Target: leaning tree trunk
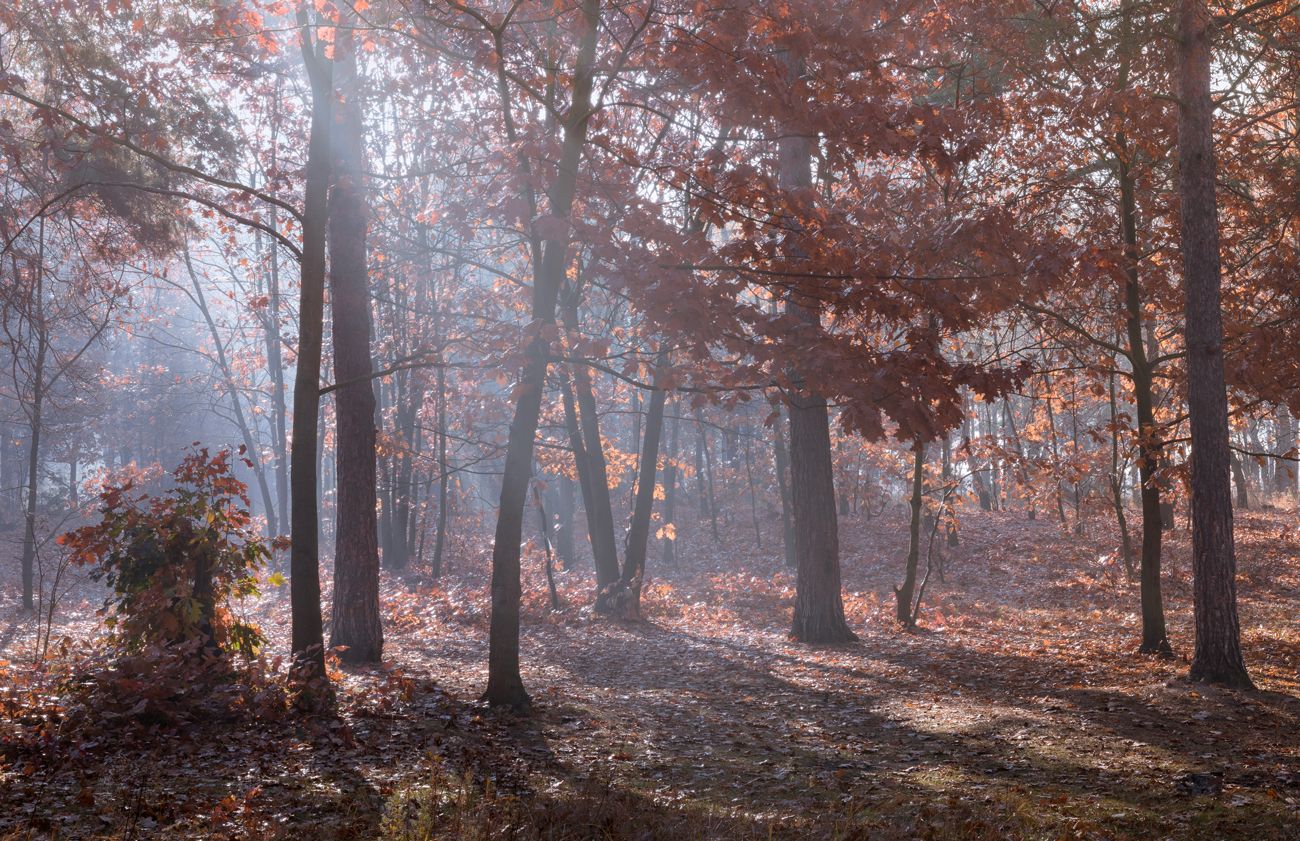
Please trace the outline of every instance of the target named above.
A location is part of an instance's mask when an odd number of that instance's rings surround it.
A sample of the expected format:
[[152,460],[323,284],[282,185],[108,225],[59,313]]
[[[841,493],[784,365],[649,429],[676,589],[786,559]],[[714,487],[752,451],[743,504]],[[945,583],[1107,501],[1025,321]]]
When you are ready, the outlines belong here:
[[[620,601],[625,618],[636,619],[640,617],[640,596],[644,578],[657,472],[657,467],[663,424],[666,395],[666,389],[656,387],[651,393],[647,411],[636,483],[636,492],[632,517],[627,535],[623,570],[620,580]],[[660,353],[656,366],[656,380],[662,380],[661,373],[666,354]]]
[[603,454],[598,455],[598,472],[586,445],[570,378],[563,372],[560,377],[561,396],[566,419],[566,425],[579,483],[587,527],[587,532],[597,576],[597,592],[615,582],[618,576],[617,549],[613,530],[612,505],[608,491],[607,475],[604,466]]
[[[280,307],[280,296],[277,245],[272,241],[270,246],[269,299],[266,316],[267,332],[266,342],[267,354],[267,365],[271,375],[273,442],[276,463],[275,469],[276,509],[281,517],[280,527],[288,516],[289,506],[289,466],[287,420],[288,411],[285,398],[285,377],[281,349],[281,340],[279,319]],[[270,225],[275,225],[275,218],[272,214]]]
[[[289,518],[290,504],[289,450],[288,441],[288,408],[286,404],[286,385],[281,343],[281,288],[279,272],[279,246],[273,238],[268,238],[267,271],[268,302],[264,314],[266,360],[269,373],[272,402],[273,447],[276,461],[275,468],[276,509],[280,517],[279,526],[283,527]],[[268,226],[273,230],[279,230],[277,210],[274,205],[267,204]],[[277,81],[273,102],[273,114],[278,116],[280,105],[280,89]],[[278,169],[277,145],[272,141],[271,168]]]
[[235,423],[241,435],[246,457],[251,465],[258,485],[267,519],[268,532],[272,537],[279,534],[277,511],[271,492],[263,460],[255,441],[253,431],[243,410],[239,387],[225,351],[225,347],[216,323],[206,302],[206,298],[187,245],[183,258],[194,292],[193,301],[197,306],[208,328],[216,359],[216,363],[231,402]]
[[[845,619],[842,598],[837,521],[828,409],[825,396],[806,390],[798,383],[789,396],[791,491],[797,561],[796,595],[791,634],[794,639],[809,643],[835,643],[856,640]],[[779,142],[779,186],[792,193],[812,188],[812,142],[810,136],[787,130]],[[804,330],[821,330],[819,303],[800,300],[791,293],[785,304],[787,312],[803,322]],[[797,86],[805,73],[803,58],[787,50],[785,57],[788,85]],[[791,233],[791,258],[800,259],[808,253],[798,244],[796,231]]]
[[1246,688],[1252,687],[1241,649],[1236,600],[1234,539],[1229,474],[1230,448],[1223,352],[1220,259],[1212,124],[1210,16],[1204,0],[1181,0],[1179,7],[1179,181],[1181,204],[1181,245],[1184,267],[1188,406],[1192,445],[1191,478],[1194,593],[1196,640],[1190,679]]
[[[565,412],[569,418],[576,418],[588,480],[582,485],[596,572],[598,593],[618,581],[620,573],[607,467],[599,424],[599,415],[590,371],[579,362],[571,366],[573,389],[577,404],[576,415]],[[578,337],[578,319],[577,302],[570,300],[564,308],[563,315],[571,346],[576,344]]]
[[325,669],[319,573],[318,498],[318,433],[325,269],[325,248],[330,172],[330,140],[333,96],[332,63],[325,58],[325,43],[312,44],[305,10],[299,14],[303,57],[310,77],[312,109],[307,162],[302,229],[298,343],[293,400],[292,445],[290,457],[291,521],[290,585],[293,671],[294,681],[307,704],[315,707],[330,695]]
[[333,605],[330,644],[346,662],[378,662],[382,655],[383,638],[378,595],[379,564],[377,522],[375,399],[370,348],[371,318],[366,245],[368,217],[364,183],[364,157],[357,68],[351,29],[341,28],[335,32],[334,55],[336,90],[333,151],[333,186],[329,210],[330,285],[335,378],[336,462],[337,490]]
[[[531,476],[535,438],[551,351],[549,334],[555,334],[557,300],[568,264],[569,240],[567,225],[556,225],[549,228],[564,230],[547,236],[540,263],[535,268],[531,311],[533,323],[527,334],[523,369],[515,389],[515,410],[509,433],[492,562],[488,679],[484,697],[491,706],[528,707],[529,701],[519,670],[520,578],[520,545],[528,484]],[[600,13],[600,0],[583,0],[581,9],[585,27],[573,78],[572,108],[564,129],[564,139],[555,180],[550,191],[550,215],[563,222],[570,217],[582,151],[585,145],[594,80],[594,59]]]

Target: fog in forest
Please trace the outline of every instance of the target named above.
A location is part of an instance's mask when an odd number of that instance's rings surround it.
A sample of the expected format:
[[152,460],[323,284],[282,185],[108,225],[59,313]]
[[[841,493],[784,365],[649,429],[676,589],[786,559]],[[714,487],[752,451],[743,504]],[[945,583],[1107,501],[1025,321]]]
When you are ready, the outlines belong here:
[[0,839],[453,839],[1300,839],[1300,533],[1298,529],[1300,9],[1286,2],[946,0],[0,0]]

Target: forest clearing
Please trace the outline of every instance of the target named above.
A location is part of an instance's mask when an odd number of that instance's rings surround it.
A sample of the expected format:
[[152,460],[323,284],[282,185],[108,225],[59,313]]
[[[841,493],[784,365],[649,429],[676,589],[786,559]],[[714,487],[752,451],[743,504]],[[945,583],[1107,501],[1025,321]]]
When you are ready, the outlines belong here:
[[546,841],[677,839],[1300,839],[1300,4],[1275,0],[0,0],[0,841],[187,839]]

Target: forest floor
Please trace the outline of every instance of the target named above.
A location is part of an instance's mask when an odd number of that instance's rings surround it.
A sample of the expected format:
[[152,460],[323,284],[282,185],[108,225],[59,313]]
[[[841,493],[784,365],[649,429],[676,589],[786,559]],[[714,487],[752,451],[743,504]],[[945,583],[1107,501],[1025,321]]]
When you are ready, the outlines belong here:
[[[442,590],[411,579],[385,578],[386,668],[337,670],[341,716],[336,721],[194,722],[12,757],[0,770],[0,838],[407,839],[570,838],[1300,839],[1300,531],[1293,511],[1238,514],[1242,640],[1258,691],[1235,693],[1185,681],[1192,641],[1189,535],[1181,526],[1167,537],[1165,592],[1174,660],[1138,656],[1137,588],[1117,566],[1111,525],[1099,516],[1077,537],[1052,521],[1015,514],[964,514],[960,546],[948,553],[944,581],[931,578],[917,633],[900,630],[892,594],[905,554],[906,524],[896,516],[843,522],[845,606],[860,643],[815,649],[787,640],[793,577],[737,523],[719,543],[682,544],[676,570],[652,570],[641,623],[617,623],[592,616],[586,572],[560,573],[561,611],[550,611],[538,553],[527,560],[522,673],[536,705],[529,717],[491,711],[476,701],[486,679],[486,549],[456,553]],[[0,606],[0,655],[16,675],[35,622],[16,608],[9,583]],[[54,636],[88,634],[94,605],[88,600],[64,608]],[[283,592],[258,605],[278,651],[287,633]]]

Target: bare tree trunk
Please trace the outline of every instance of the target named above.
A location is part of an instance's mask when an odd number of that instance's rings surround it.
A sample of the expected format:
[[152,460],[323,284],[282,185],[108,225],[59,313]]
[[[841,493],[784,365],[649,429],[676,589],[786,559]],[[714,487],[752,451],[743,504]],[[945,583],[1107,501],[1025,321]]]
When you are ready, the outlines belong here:
[[971,402],[967,393],[962,393],[963,413],[962,429],[963,441],[963,447],[970,471],[973,484],[977,494],[981,510],[986,511],[992,511],[992,496],[986,474],[987,467],[974,460],[971,450],[971,445],[974,438],[974,421],[978,419],[978,409]]
[[[624,564],[620,581],[620,599],[625,617],[634,620],[640,617],[640,595],[644,578],[657,472],[657,466],[663,425],[666,391],[660,387],[651,392],[645,421],[633,512],[626,540]],[[666,353],[660,352],[656,365],[656,383],[662,379],[662,369],[667,357]]]
[[[952,453],[951,433],[945,431],[942,441],[942,473],[945,489],[951,488],[953,484]],[[947,544],[951,549],[960,546],[960,537],[951,515],[946,515],[945,522]],[[942,559],[938,568],[939,580],[944,580]],[[944,493],[951,493],[947,489]],[[942,550],[939,555],[942,558]]]
[[[268,301],[264,316],[264,324],[267,366],[271,380],[273,447],[275,458],[276,509],[280,516],[280,526],[286,526],[290,509],[289,447],[288,442],[288,409],[286,401],[286,384],[282,350],[282,338],[280,318],[282,308],[278,245],[273,238],[268,237],[267,268],[267,285]],[[278,135],[274,126],[276,120],[272,120],[271,151],[271,167],[278,169]],[[277,207],[267,204],[268,226],[273,230],[279,230]],[[273,116],[279,117],[281,99],[280,82],[277,80],[273,100]]]
[[1112,500],[1121,537],[1121,548],[1126,575],[1130,581],[1134,575],[1133,558],[1133,548],[1123,500],[1123,474],[1120,469],[1119,446],[1118,413],[1115,377],[1113,372],[1109,379],[1109,399],[1111,434],[1111,467],[1110,482],[1112,494]]
[[317,706],[331,695],[325,670],[319,573],[318,472],[318,434],[325,270],[325,246],[330,176],[330,141],[333,97],[332,64],[325,57],[325,43],[313,43],[305,9],[299,13],[303,57],[310,77],[312,107],[303,213],[298,348],[295,374],[291,463],[291,531],[290,582],[293,670],[294,680],[309,706]]
[[1210,16],[1204,0],[1179,0],[1179,183],[1181,203],[1181,246],[1184,268],[1187,363],[1187,398],[1192,440],[1191,478],[1194,597],[1196,644],[1190,671],[1191,679],[1251,689],[1252,685],[1241,650],[1236,601],[1234,536],[1229,478],[1229,433],[1223,355],[1223,335],[1220,293],[1221,279],[1212,122]]
[[718,506],[714,483],[713,457],[706,428],[701,410],[696,409],[696,417],[700,435],[700,446],[703,458],[704,475],[707,480],[704,487],[707,491],[708,509],[710,520],[712,537],[715,543],[720,542],[720,536],[718,528]]
[[539,530],[542,539],[545,556],[545,565],[544,569],[552,611],[557,611],[561,608],[554,576],[551,531],[551,525],[545,510],[541,493],[535,481],[532,485],[533,495],[538,514]]
[[376,403],[370,347],[371,315],[366,238],[368,223],[359,81],[351,28],[336,29],[333,57],[336,95],[333,129],[333,185],[330,203],[329,241],[333,358],[335,377],[335,458],[337,480],[334,585],[330,644],[346,662],[377,662],[382,658],[383,636],[379,607],[379,558],[377,524],[376,437]]
[[555,510],[554,525],[554,547],[562,569],[571,569],[576,565],[574,530],[575,502],[573,483],[567,476],[559,475],[555,479],[552,491],[553,506]]
[[924,484],[925,444],[918,441],[913,445],[914,457],[910,506],[909,537],[909,547],[903,584],[895,588],[897,620],[906,627],[913,627],[913,605],[919,560]]
[[709,513],[708,497],[706,491],[704,459],[704,434],[702,425],[698,422],[698,411],[696,417],[696,443],[694,457],[694,468],[697,515],[697,522],[701,522]]
[[774,463],[781,504],[783,547],[786,566],[792,569],[797,567],[791,498],[788,478],[789,474],[789,460],[786,442],[786,412],[778,405],[776,421],[773,425],[774,455]]
[[[510,427],[493,552],[488,677],[484,698],[491,706],[526,707],[530,704],[519,670],[520,544],[527,489],[531,474],[536,431],[550,357],[550,343],[543,328],[555,326],[558,297],[569,262],[569,234],[565,232],[547,237],[540,262],[535,264],[532,307],[533,326],[524,351],[524,366],[515,389],[515,414]],[[550,191],[550,216],[567,221],[572,208],[582,151],[585,144],[594,79],[594,60],[600,13],[600,0],[582,0],[581,8],[584,25],[573,80],[572,107],[567,118],[556,179]],[[508,111],[511,102],[503,90],[502,105]]]
[[431,563],[431,576],[436,579],[441,576],[448,518],[450,467],[448,459],[447,432],[447,406],[445,369],[441,365],[436,369],[437,407],[437,439],[439,472],[438,481],[438,507],[435,536],[434,554]]
[[1296,435],[1295,419],[1286,405],[1282,405],[1277,408],[1274,419],[1275,434],[1274,439],[1275,467],[1273,475],[1273,488],[1276,493],[1294,497],[1296,490],[1296,483],[1294,454]]
[[1139,569],[1142,622],[1142,641],[1139,652],[1171,656],[1172,650],[1167,636],[1161,582],[1162,542],[1165,518],[1161,484],[1156,472],[1165,459],[1161,431],[1155,420],[1152,367],[1145,342],[1138,253],[1135,184],[1126,162],[1121,162],[1118,172],[1121,195],[1121,225],[1125,251],[1125,308],[1127,340],[1138,426],[1138,457],[1142,518],[1142,543]]
[[[38,327],[38,344],[33,373],[32,403],[28,412],[29,429],[25,512],[21,567],[22,571],[23,605],[25,609],[34,609],[37,504],[38,498],[41,437],[43,429],[43,408],[45,393],[45,379],[44,368],[48,345],[44,324]],[[37,296],[41,295],[38,282]]]
[[744,457],[746,472],[746,476],[751,513],[751,518],[756,540],[756,548],[761,551],[763,547],[762,537],[758,512],[752,462],[752,447],[748,427],[745,428]]
[[[270,246],[268,283],[269,299],[266,317],[266,331],[267,363],[271,378],[273,441],[276,462],[275,467],[276,508],[282,518],[288,518],[290,486],[287,423],[288,412],[285,395],[285,379],[281,348],[281,338],[279,318],[280,308],[280,296],[277,245],[271,241]],[[270,225],[276,225],[273,209]]]
[[214,347],[217,365],[232,405],[234,417],[244,445],[246,458],[250,461],[263,503],[267,519],[268,532],[272,535],[277,535],[279,531],[275,505],[264,466],[250,426],[243,410],[240,390],[226,354],[225,345],[210,310],[199,278],[193,267],[190,253],[187,247],[182,255],[194,291],[193,300],[204,320]]
[[1249,510],[1249,495],[1247,477],[1244,470],[1241,458],[1233,452],[1230,456],[1230,463],[1231,473],[1236,493],[1236,507],[1240,510]]
[[[804,643],[835,643],[856,640],[844,616],[828,407],[825,397],[814,392],[805,392],[798,382],[789,399],[792,504],[797,558],[796,593],[791,635]],[[779,142],[779,180],[781,188],[792,191],[807,190],[812,186],[812,138],[796,131],[785,131]],[[789,295],[785,301],[786,311],[803,322],[808,330],[821,330],[819,304]],[[788,50],[784,55],[787,85],[798,86],[806,71],[802,57]],[[792,233],[792,257],[799,258],[806,254]]]
[[680,419],[677,413],[679,406],[678,401],[674,401],[674,409],[668,450],[665,457],[664,484],[665,489],[664,526],[672,531],[663,541],[663,562],[665,566],[674,566],[676,562],[676,535],[675,512],[677,492],[677,467],[676,460],[678,451]]
[[[589,529],[597,577],[598,592],[618,581],[620,574],[607,464],[604,454],[597,406],[590,371],[580,364],[570,366],[583,452],[589,481],[583,486],[585,507],[588,514]],[[572,342],[577,342],[578,318],[576,301],[570,300],[565,303],[563,317]]]

